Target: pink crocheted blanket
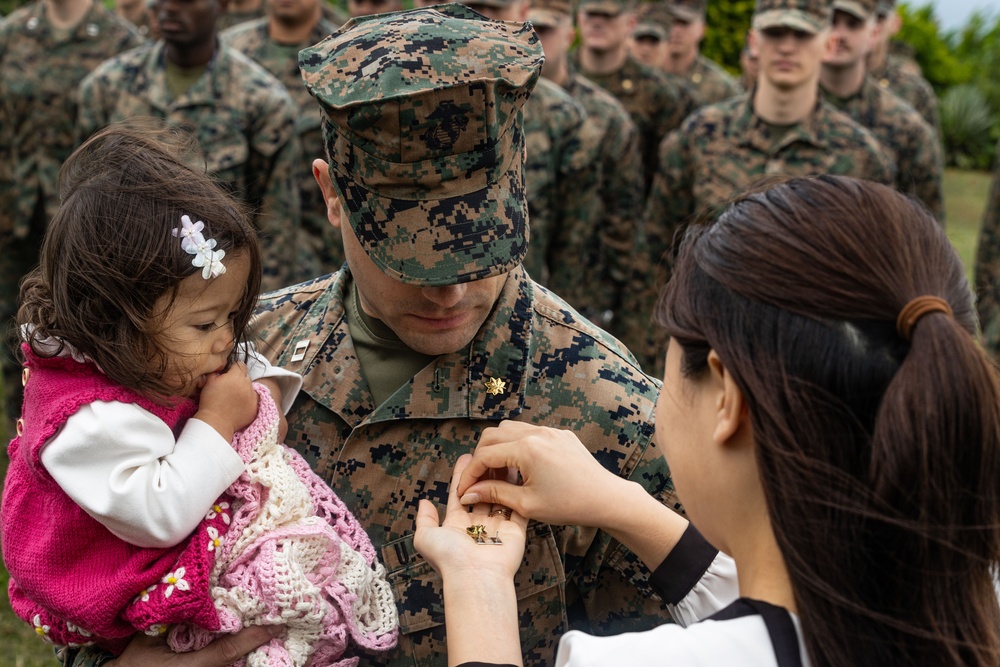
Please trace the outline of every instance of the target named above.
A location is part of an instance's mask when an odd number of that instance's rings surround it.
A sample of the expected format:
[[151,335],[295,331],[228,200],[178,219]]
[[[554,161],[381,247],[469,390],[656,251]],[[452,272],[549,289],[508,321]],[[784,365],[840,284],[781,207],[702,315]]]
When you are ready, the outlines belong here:
[[[254,385],[260,397],[257,420],[235,436],[233,446],[246,463],[245,471],[204,519],[174,569],[162,581],[146,589],[125,613],[134,625],[150,634],[169,632],[168,641],[175,652],[199,649],[220,635],[254,625],[283,625],[286,631],[249,655],[241,664],[293,667],[305,665],[358,665],[358,657],[347,657],[349,641],[368,651],[384,651],[395,647],[398,631],[396,607],[383,568],[367,535],[347,508],[298,453],[277,442],[279,413],[266,388]],[[209,567],[208,588],[217,613],[216,621],[174,624],[176,619],[187,620],[175,610],[188,591],[187,571]]]

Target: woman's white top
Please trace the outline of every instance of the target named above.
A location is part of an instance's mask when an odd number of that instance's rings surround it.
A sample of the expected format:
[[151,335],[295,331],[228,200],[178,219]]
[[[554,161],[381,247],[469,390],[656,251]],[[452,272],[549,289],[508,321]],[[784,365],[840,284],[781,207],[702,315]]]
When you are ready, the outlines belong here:
[[[119,538],[141,547],[165,548],[178,544],[192,532],[219,496],[244,470],[244,463],[229,443],[212,427],[198,419],[189,419],[177,438],[162,420],[137,405],[111,401],[97,401],[81,407],[41,449],[40,458],[44,467],[73,501]],[[299,375],[273,366],[251,347],[247,356],[248,375],[253,380],[271,378],[278,382],[282,392],[282,410],[287,413],[303,382]],[[77,358],[78,354],[67,347],[63,354]]]
[[622,664],[631,667],[718,667],[736,665],[743,667],[810,667],[803,646],[799,619],[787,610],[765,602],[738,597],[738,585],[734,560],[710,547],[692,526],[687,530],[679,543],[653,574],[652,582],[663,598],[676,624],[666,624],[648,631],[598,637],[579,631],[568,631],[560,640],[555,667],[615,667]]

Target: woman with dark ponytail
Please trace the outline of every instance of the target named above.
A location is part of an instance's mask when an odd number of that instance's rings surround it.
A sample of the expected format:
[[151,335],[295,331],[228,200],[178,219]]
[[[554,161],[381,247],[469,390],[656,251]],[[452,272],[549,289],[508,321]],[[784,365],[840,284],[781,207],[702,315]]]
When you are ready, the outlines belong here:
[[[822,176],[781,182],[740,196],[715,223],[688,231],[673,276],[658,305],[657,318],[671,336],[657,418],[656,444],[664,449],[692,526],[629,482],[608,474],[571,433],[507,422],[485,432],[473,458],[460,461],[443,526],[430,502],[422,501],[415,544],[443,577],[451,664],[476,661],[520,664],[519,646],[502,630],[515,620],[517,593],[512,582],[528,518],[606,529],[648,565],[670,611],[681,625],[711,616],[687,629],[667,625],[647,633],[602,637],[569,631],[561,642],[558,665],[664,664],[1000,666],[1000,609],[996,581],[1000,547],[1000,384],[997,372],[979,345],[973,298],[961,262],[932,215],[888,187],[842,177]],[[470,523],[503,540],[502,547],[484,549],[467,535]],[[497,629],[497,636],[484,639],[482,624]],[[514,510],[508,521],[497,506]]]

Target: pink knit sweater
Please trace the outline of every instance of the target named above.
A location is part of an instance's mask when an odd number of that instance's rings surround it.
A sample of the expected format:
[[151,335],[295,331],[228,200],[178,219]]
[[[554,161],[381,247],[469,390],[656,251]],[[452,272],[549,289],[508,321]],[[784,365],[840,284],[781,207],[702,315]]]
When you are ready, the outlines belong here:
[[[181,562],[188,564],[184,577],[187,590],[172,601],[170,618],[158,622],[189,621],[213,630],[220,626],[208,589],[208,577],[212,564],[211,556],[192,559],[183,555],[189,541],[168,549],[141,548],[120,539],[76,505],[56,483],[39,462],[40,449],[81,406],[96,401],[114,401],[137,404],[163,420],[177,433],[197,407],[188,399],[172,407],[158,405],[110,381],[91,364],[81,364],[69,358],[38,358],[24,345],[29,377],[24,390],[23,434],[11,442],[8,451],[11,461],[4,486],[0,520],[4,561],[10,573],[9,594],[13,610],[46,640],[59,644],[96,643],[118,654],[136,630],[135,621],[122,616],[128,605],[152,585],[170,578]],[[195,535],[207,532],[209,525],[201,525]],[[226,527],[221,518],[216,524]]]

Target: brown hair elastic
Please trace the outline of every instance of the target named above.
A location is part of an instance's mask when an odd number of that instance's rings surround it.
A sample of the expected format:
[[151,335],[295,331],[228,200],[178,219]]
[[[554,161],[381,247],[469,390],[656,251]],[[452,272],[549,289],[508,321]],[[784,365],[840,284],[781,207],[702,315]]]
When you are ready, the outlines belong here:
[[944,299],[935,296],[923,295],[910,300],[902,309],[898,315],[896,325],[898,333],[904,339],[910,342],[912,331],[916,324],[923,316],[933,312],[943,312],[950,316],[954,314],[949,304]]

